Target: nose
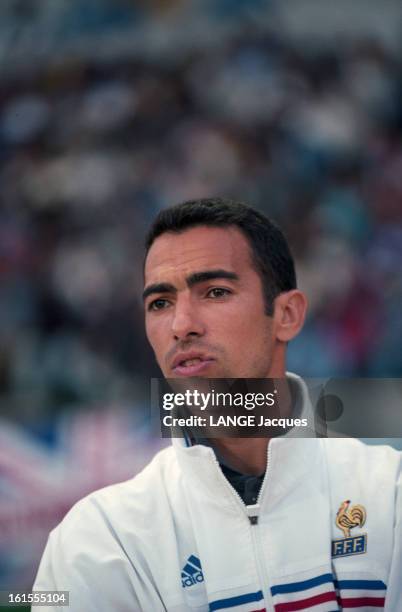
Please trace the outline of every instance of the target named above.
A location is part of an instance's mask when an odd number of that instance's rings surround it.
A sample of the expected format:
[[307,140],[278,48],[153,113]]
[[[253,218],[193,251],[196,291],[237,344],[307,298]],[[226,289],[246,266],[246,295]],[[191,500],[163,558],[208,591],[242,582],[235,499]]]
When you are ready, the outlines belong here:
[[192,337],[201,337],[205,332],[204,326],[200,318],[196,307],[190,296],[183,296],[178,297],[175,306],[174,316],[172,320],[172,333],[175,340],[187,340]]

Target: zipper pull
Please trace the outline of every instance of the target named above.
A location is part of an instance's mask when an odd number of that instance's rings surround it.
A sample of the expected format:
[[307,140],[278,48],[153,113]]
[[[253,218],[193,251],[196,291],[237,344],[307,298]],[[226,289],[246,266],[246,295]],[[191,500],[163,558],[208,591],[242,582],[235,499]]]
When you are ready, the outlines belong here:
[[260,507],[259,504],[252,504],[254,505],[250,505],[246,506],[247,514],[249,521],[251,525],[258,525]]

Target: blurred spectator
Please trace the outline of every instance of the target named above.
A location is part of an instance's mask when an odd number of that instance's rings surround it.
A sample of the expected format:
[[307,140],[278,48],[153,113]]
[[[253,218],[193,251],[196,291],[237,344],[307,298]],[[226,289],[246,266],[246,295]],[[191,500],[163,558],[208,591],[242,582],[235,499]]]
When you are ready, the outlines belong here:
[[[399,375],[402,364],[394,329],[401,329],[402,314],[396,305],[401,294],[402,171],[401,155],[402,117],[396,98],[402,90],[400,57],[376,41],[356,40],[340,47],[302,46],[247,22],[247,30],[231,30],[209,50],[191,52],[167,62],[162,54],[146,59],[122,55],[111,63],[77,57],[50,69],[45,60],[40,70],[3,81],[0,115],[2,213],[0,218],[2,294],[0,328],[2,336],[1,377],[3,397],[18,396],[22,389],[32,391],[32,417],[72,401],[85,401],[114,387],[113,380],[127,380],[120,388],[129,389],[131,376],[146,373],[153,360],[143,335],[140,302],[142,240],[147,225],[159,207],[192,197],[225,193],[252,202],[279,220],[291,238],[300,270],[300,281],[311,297],[310,317],[305,330],[290,351],[290,365],[304,375]],[[39,2],[4,4],[2,28],[26,27],[67,16],[64,34],[120,29],[156,14],[190,12],[179,2],[156,2],[146,5],[126,1],[83,3],[62,3],[45,17]],[[228,2],[208,7],[211,27],[229,12],[234,20],[242,3]],[[262,10],[256,1],[253,10]]]

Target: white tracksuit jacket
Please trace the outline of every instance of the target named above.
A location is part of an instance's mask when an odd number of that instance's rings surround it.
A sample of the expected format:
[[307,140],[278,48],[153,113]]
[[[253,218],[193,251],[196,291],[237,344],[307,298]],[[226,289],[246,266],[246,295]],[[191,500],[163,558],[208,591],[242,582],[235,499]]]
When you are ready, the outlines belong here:
[[[223,475],[212,449],[201,444],[186,448],[182,440],[174,440],[173,445],[157,454],[151,463],[134,479],[102,489],[79,501],[50,535],[33,590],[66,590],[70,592],[70,607],[32,607],[35,612],[65,610],[71,612],[170,612],[230,610],[236,612],[267,611],[271,612],[360,610],[402,612],[402,505],[401,454],[389,447],[370,447],[352,439],[310,439],[283,437],[270,440],[268,451],[268,467],[256,506],[247,507]],[[335,519],[340,506],[348,499],[345,518],[356,518],[356,505],[363,506],[366,516],[364,525],[352,527],[349,534],[336,525]]]

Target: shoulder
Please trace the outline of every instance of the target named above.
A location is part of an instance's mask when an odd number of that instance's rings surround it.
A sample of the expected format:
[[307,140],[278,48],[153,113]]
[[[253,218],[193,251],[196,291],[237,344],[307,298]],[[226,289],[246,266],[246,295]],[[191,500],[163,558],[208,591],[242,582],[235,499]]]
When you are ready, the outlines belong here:
[[179,479],[179,473],[174,449],[170,447],[159,452],[145,468],[132,479],[102,488],[89,494],[76,503],[70,510],[55,530],[64,542],[81,537],[85,538],[100,534],[107,531],[117,532],[132,529],[138,533],[148,525],[150,516],[154,518],[163,511]]
[[322,444],[325,451],[331,486],[334,491],[344,490],[355,491],[361,496],[381,500],[383,507],[387,504],[395,508],[397,521],[401,520],[402,512],[402,453],[387,445],[368,445],[358,440],[341,438],[343,439],[323,439]]
[[68,590],[80,598],[70,601],[72,610],[139,609],[161,610],[159,597],[152,583],[150,566],[159,567],[160,551],[157,547],[166,540],[163,529],[172,520],[169,506],[168,473],[173,474],[173,482],[177,480],[174,451],[169,448],[158,453],[146,468],[133,479],[95,491],[75,504],[56,528],[50,534],[36,577],[35,588],[39,590]]
[[402,453],[387,445],[370,445],[353,438],[330,438],[326,439],[322,439],[322,443],[329,460],[333,463],[340,469],[361,468],[374,470],[375,473],[380,472],[397,475],[401,468]]

